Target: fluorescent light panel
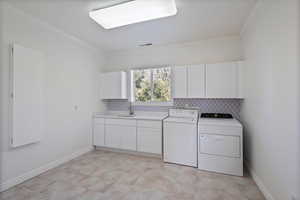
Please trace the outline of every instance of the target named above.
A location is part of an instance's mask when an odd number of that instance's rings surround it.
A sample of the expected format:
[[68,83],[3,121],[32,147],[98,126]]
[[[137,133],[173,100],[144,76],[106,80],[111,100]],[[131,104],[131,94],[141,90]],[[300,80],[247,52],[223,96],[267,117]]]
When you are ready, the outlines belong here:
[[177,11],[175,0],[136,0],[120,4],[114,6],[92,11],[89,12],[89,16],[99,24],[105,28],[105,29],[109,29],[127,25],[145,21],[176,15]]

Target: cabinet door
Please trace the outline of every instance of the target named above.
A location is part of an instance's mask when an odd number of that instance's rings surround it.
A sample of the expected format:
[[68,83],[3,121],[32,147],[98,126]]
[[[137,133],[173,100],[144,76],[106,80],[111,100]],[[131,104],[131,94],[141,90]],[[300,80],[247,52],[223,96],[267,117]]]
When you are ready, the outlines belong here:
[[105,128],[104,124],[96,124],[95,122],[93,130],[93,144],[96,146],[104,146],[105,134]]
[[189,98],[204,98],[205,96],[205,65],[194,65],[188,67],[188,73],[187,77],[188,81],[188,93],[187,93]]
[[173,98],[186,98],[187,96],[187,67],[183,66],[177,66],[172,68],[172,94]]
[[137,142],[136,139],[137,138],[136,131],[136,127],[130,126],[120,126],[121,128],[120,132],[121,138],[121,147],[119,148],[127,150],[132,150],[136,151],[137,150],[136,143]]
[[245,69],[244,62],[241,61],[237,63],[238,77],[238,98],[244,98],[245,84]]
[[126,92],[127,87],[126,80],[126,72],[108,72],[110,73],[105,73],[101,74],[100,79],[102,80],[100,81],[101,87],[101,98],[104,99],[126,99],[127,97]]
[[238,79],[237,63],[220,63],[218,64],[210,64],[206,65],[206,97],[209,98],[238,98]]
[[145,128],[138,128],[137,131],[137,150],[141,152],[144,152],[158,154],[162,154],[162,133],[161,129]]
[[120,81],[118,81],[118,74],[115,72],[111,73],[106,73],[101,75],[101,97],[104,99],[112,99],[117,98],[119,93],[120,93]]
[[107,147],[116,148],[120,148],[121,146],[121,137],[122,128],[121,126],[111,125],[105,125],[105,146]]

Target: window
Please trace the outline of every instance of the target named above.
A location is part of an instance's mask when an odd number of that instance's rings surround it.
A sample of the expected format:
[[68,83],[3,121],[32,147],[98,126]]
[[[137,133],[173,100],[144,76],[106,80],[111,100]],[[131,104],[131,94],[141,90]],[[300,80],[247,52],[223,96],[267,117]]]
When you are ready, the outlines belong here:
[[132,70],[131,74],[132,78],[132,100],[136,102],[170,102],[171,100],[171,68],[169,67],[164,67],[166,68],[143,69],[136,70]]

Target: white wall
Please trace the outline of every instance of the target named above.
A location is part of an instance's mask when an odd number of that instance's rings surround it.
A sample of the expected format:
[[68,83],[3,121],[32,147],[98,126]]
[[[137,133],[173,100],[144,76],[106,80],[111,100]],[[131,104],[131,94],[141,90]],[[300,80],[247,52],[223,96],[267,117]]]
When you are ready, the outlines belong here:
[[[100,111],[102,108],[97,96],[97,79],[103,60],[100,52],[81,41],[54,28],[12,7],[6,2],[1,4],[1,12],[2,25],[0,31],[3,35],[1,46],[1,81],[1,125],[0,123],[1,133],[1,184],[6,185],[13,182],[15,178],[47,164],[55,160],[63,158],[76,152],[90,148],[92,145],[91,118],[94,111]],[[46,57],[45,88],[44,87],[46,103],[45,107],[46,129],[41,142],[36,144],[30,145],[15,149],[11,149],[9,145],[8,117],[9,113],[9,46],[12,42],[43,52]],[[76,104],[78,106],[78,110],[73,109]]]
[[214,63],[218,62],[227,61],[235,61],[241,59],[241,44],[239,36],[226,36],[228,37],[216,38],[212,38],[195,42],[175,44],[156,46],[141,47],[131,50],[127,50],[111,52],[107,54],[107,58],[104,70],[107,71],[113,71],[135,67],[152,66],[156,65],[171,64],[177,65],[188,64]]
[[281,200],[291,200],[291,196],[299,192],[299,164],[299,143],[300,139],[299,116],[299,86],[300,82],[299,57],[299,0],[260,0],[247,22],[242,33],[243,46],[246,63],[245,68],[246,86],[245,99],[242,108],[242,114],[246,132],[245,140],[246,154],[246,158],[258,182],[268,199]]

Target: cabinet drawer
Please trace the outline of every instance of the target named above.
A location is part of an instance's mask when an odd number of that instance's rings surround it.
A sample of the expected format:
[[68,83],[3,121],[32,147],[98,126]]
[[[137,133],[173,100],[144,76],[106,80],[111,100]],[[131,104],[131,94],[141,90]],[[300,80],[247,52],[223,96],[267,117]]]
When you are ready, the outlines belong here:
[[136,120],[132,119],[105,119],[105,124],[116,125],[132,126],[136,126]]
[[137,122],[137,126],[140,127],[152,128],[161,129],[162,127],[162,121],[146,120],[138,120]]
[[200,153],[208,154],[212,155],[223,156],[239,158],[240,156],[241,149],[240,148],[240,137],[236,136],[226,136],[222,135],[206,134],[200,134],[199,139],[199,147]]
[[104,120],[105,122],[104,118],[94,118],[94,123],[97,124],[104,124]]

